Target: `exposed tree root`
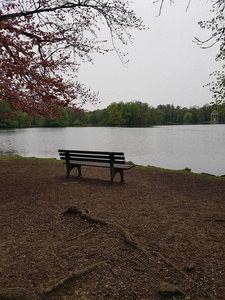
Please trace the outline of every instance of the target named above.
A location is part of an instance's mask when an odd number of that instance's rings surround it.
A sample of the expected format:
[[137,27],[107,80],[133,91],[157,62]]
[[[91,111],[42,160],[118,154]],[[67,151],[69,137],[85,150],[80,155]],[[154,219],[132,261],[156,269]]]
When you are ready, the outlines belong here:
[[0,299],[3,300],[20,300],[25,299],[27,292],[27,291],[22,288],[18,287],[13,287],[15,288],[9,288],[1,289],[0,292]]
[[94,216],[90,214],[89,210],[85,209],[80,209],[74,206],[70,207],[69,207],[67,211],[64,214],[70,213],[79,214],[81,218],[86,220],[92,223],[96,223],[96,224],[112,226],[117,227],[122,232],[126,243],[127,243],[140,251],[149,257],[150,255],[150,253],[134,238],[132,234],[131,234],[123,227],[119,225],[111,223],[99,218]]
[[71,280],[77,279],[81,277],[90,273],[98,267],[108,262],[106,261],[102,261],[91,265],[76,272],[71,272],[65,277],[60,279],[56,279],[49,282],[41,285],[39,289],[39,294],[44,295],[46,295],[56,290],[57,290],[63,286]]
[[67,211],[63,214],[73,213],[76,214],[79,214],[81,218],[86,220],[92,223],[94,223],[102,225],[113,225],[101,219],[90,215],[89,210],[85,209],[80,209],[75,206],[71,206],[73,207],[69,207]]
[[79,237],[87,235],[92,232],[94,228],[91,228],[88,232],[84,233],[69,239],[66,241],[71,241],[77,239]]
[[147,257],[152,259],[153,258],[147,250],[135,239],[133,235],[128,232],[125,228],[119,225],[114,225],[116,226],[120,229],[123,234],[124,239],[126,243],[130,245],[141,252]]
[[[115,224],[108,222],[104,220],[91,215],[88,209],[80,209],[74,206],[73,206],[68,208],[68,209],[64,214],[70,213],[79,214],[81,218],[86,220],[92,223],[95,223],[103,225],[107,225],[115,227],[119,229],[122,233],[124,237],[125,242],[133,247],[145,255],[148,258],[153,260],[154,256],[159,256],[161,260],[174,269],[187,279],[188,281],[196,286],[196,282],[187,274],[163,255],[159,252],[153,251],[150,252],[136,240],[132,234],[128,232],[125,228],[120,225]],[[208,292],[208,290],[198,286],[198,290],[199,288],[205,295],[211,299],[215,299],[213,295],[212,294]]]
[[[115,224],[111,223],[99,218],[92,215],[90,213],[87,209],[80,209],[74,206],[69,208],[64,214],[78,214],[81,218],[90,222],[91,223],[109,226],[112,226],[120,230],[126,243],[139,251],[147,257],[148,259],[153,260],[155,256],[157,256],[168,265],[174,269],[178,272],[197,288],[203,292],[209,299],[216,299],[207,289],[198,286],[194,280],[187,274],[163,255],[159,252],[153,251],[149,251],[137,241],[133,235],[120,225]],[[45,296],[61,288],[71,280],[75,280],[94,271],[97,268],[107,263],[109,261],[102,261],[90,265],[76,272],[71,272],[65,277],[56,279],[40,285],[40,286],[36,291],[40,296]],[[26,298],[26,292],[20,288],[15,289],[9,289],[0,291],[0,299],[18,299],[18,300]],[[88,233],[89,233],[93,230],[91,229]],[[86,233],[82,235],[86,235]]]

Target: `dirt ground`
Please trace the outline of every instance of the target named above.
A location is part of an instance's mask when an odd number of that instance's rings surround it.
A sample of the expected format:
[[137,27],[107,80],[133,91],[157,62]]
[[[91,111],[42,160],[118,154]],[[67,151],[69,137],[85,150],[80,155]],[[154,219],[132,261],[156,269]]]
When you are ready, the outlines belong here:
[[225,299],[225,178],[211,177],[179,172],[136,167],[125,172],[125,184],[120,184],[118,176],[113,184],[109,183],[110,177],[108,169],[84,167],[81,178],[76,178],[76,170],[72,171],[69,179],[65,179],[66,171],[65,165],[58,161],[31,159],[7,159],[0,159],[0,299],[116,299]]

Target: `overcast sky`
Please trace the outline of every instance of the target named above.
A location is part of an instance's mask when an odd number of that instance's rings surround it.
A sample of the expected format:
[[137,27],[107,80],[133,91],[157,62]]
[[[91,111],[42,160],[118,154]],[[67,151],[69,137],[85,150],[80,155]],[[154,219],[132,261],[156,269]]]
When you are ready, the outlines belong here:
[[[120,48],[128,52],[129,64],[123,65],[115,52],[108,53],[107,55],[94,55],[94,64],[86,63],[82,64],[78,75],[79,81],[90,87],[94,91],[99,92],[100,105],[97,107],[85,107],[89,109],[105,108],[113,102],[122,102],[138,101],[145,102],[154,107],[160,104],[171,104],[178,105],[182,107],[201,106],[208,104],[212,101],[212,95],[208,87],[202,87],[206,84],[211,81],[210,73],[219,68],[219,63],[215,63],[215,57],[218,52],[219,46],[217,45],[206,50],[201,49],[193,40],[195,36],[201,39],[208,38],[211,34],[210,30],[205,30],[200,28],[197,21],[206,20],[210,20],[214,16],[210,11],[212,2],[209,0],[192,0],[187,13],[186,8],[188,0],[175,0],[174,6],[165,5],[161,16],[158,16],[159,4],[153,4],[153,0],[134,0],[132,5],[138,16],[142,17],[144,24],[150,29],[143,31],[133,31],[132,34],[134,39],[133,44]],[[107,29],[102,26],[101,34],[105,38],[110,39]]]

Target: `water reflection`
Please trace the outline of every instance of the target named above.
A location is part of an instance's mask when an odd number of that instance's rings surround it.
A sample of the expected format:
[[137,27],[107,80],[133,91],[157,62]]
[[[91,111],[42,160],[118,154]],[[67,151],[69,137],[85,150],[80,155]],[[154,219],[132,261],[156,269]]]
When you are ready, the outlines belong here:
[[76,128],[69,127],[67,128],[33,128],[6,130],[0,130],[0,154],[16,154],[27,157],[51,157],[58,158],[58,154],[57,150],[61,148],[87,150],[118,151],[124,151],[126,156],[126,160],[132,161],[137,164],[155,166],[172,169],[179,169],[190,168],[194,172],[204,172],[219,175],[225,174],[225,162],[224,158],[225,150],[225,125],[186,125],[181,126],[160,126],[149,128],[86,127]]

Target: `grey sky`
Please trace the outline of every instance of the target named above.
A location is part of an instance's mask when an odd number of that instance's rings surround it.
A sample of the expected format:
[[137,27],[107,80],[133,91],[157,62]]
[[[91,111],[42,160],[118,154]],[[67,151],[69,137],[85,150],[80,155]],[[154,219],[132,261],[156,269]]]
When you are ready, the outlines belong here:
[[[94,64],[86,63],[82,64],[78,75],[79,81],[85,84],[93,90],[99,92],[99,99],[101,102],[97,108],[104,108],[113,102],[124,102],[137,101],[146,102],[155,107],[160,104],[171,104],[189,107],[194,106],[202,106],[212,101],[212,95],[208,87],[202,87],[213,79],[208,75],[219,68],[219,64],[215,62],[215,57],[218,52],[219,46],[217,45],[204,51],[193,42],[195,36],[202,39],[210,37],[211,32],[200,28],[197,21],[204,20],[210,20],[214,16],[210,11],[212,2],[205,0],[192,0],[188,12],[185,12],[188,0],[177,0],[173,6],[165,5],[161,16],[157,17],[159,6],[151,0],[134,0],[132,5],[138,16],[143,18],[145,25],[150,29],[143,31],[133,31],[132,35],[134,39],[133,44],[120,48],[128,53],[129,63],[125,65],[122,64],[115,51],[104,55],[94,55]],[[101,34],[103,38],[109,39],[109,35],[106,28],[102,27]],[[96,109],[96,107],[87,106],[88,109]]]

